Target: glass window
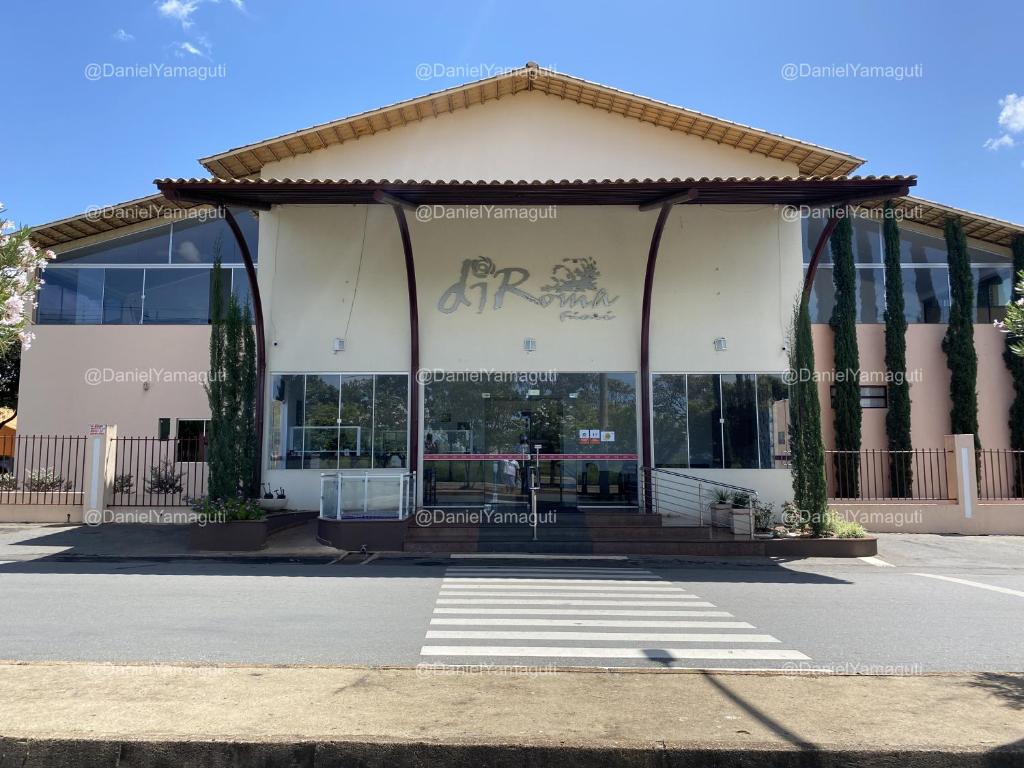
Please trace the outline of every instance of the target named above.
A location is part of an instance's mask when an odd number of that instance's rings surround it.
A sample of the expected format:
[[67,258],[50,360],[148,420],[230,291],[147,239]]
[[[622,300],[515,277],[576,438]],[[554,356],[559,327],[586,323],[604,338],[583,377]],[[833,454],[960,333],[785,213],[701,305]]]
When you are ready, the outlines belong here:
[[295,427],[303,432],[302,441],[303,469],[338,469],[339,433],[339,399],[341,375],[307,375],[305,383],[304,420],[301,427]]
[[722,407],[724,468],[758,468],[758,442],[755,379],[754,374],[721,374],[721,397]]
[[721,399],[719,375],[687,375],[689,444],[690,466],[694,468],[722,468],[722,444]]
[[781,374],[757,374],[757,393],[759,448],[759,461],[761,469],[784,468],[789,465],[789,388]]
[[405,467],[407,454],[407,401],[408,375],[338,374],[279,374],[272,377],[268,466],[272,469],[332,469]]
[[[801,219],[803,246],[804,264],[810,263],[815,248],[828,219],[820,215],[805,216]],[[832,263],[830,244],[826,242],[819,261],[820,264],[828,264]],[[820,214],[816,210],[814,214]]]
[[402,375],[379,375],[375,377],[373,447],[373,465],[377,467],[400,468],[407,466],[407,429],[408,376]]
[[1005,319],[1005,309],[1010,300],[1012,291],[1011,277],[1012,267],[972,267],[975,290],[976,322],[990,324],[994,321]]
[[968,247],[968,252],[971,263],[978,264],[1003,264],[1012,265],[1012,257],[1007,255],[1003,255],[990,251],[972,247]]
[[833,279],[833,271],[831,267],[819,267],[816,272],[809,298],[808,309],[811,323],[829,323],[835,304],[835,291]]
[[905,263],[938,264],[947,264],[947,250],[944,238],[927,235],[903,228],[900,228],[901,261]]
[[908,323],[947,323],[949,318],[950,300],[948,277],[948,269],[944,267],[933,267],[929,268],[903,268],[902,274],[905,309],[905,316]]
[[101,322],[104,278],[105,269],[48,269],[45,273],[39,295],[37,321],[41,324],[96,324]]
[[341,410],[339,423],[339,439],[340,467],[345,468],[370,468],[372,461],[373,391],[373,375],[346,375],[341,377],[341,386],[340,390]]
[[148,269],[146,273],[144,308],[144,323],[159,324],[205,324],[210,322],[210,295],[211,269]]
[[269,469],[294,469],[302,467],[303,436],[302,432],[305,376],[301,375],[276,375],[272,377],[271,397]]
[[853,218],[853,246],[855,262],[859,264],[881,264],[883,260],[881,248],[881,230],[879,222],[861,217]]
[[685,468],[689,466],[687,424],[686,375],[654,375],[653,380],[653,394],[654,453],[656,466],[671,468]]
[[884,323],[885,298],[884,273],[883,268],[858,268],[855,270],[856,276],[856,291],[857,313],[856,322],[861,323]]
[[77,264],[164,264],[168,263],[170,236],[170,227],[166,225],[143,232],[119,237],[97,244],[75,249],[59,254],[54,263],[73,262]]
[[140,324],[142,317],[142,304],[144,269],[106,269],[103,298],[103,324]]
[[178,419],[177,427],[176,462],[206,462],[206,441],[209,429],[210,421],[199,419]]
[[[186,264],[213,264],[219,250],[222,263],[227,264],[242,263],[242,257],[233,234],[225,219],[219,218],[197,219],[174,222],[172,234],[171,263]],[[257,259],[258,225],[256,217],[250,212],[233,210],[234,214],[255,262]]]
[[860,403],[862,408],[887,408],[887,387],[883,386],[860,386]]

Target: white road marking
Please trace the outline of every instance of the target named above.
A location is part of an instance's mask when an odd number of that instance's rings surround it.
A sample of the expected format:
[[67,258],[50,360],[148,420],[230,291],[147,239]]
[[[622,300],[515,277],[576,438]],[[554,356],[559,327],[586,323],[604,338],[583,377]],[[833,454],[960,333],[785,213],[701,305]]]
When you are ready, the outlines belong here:
[[671,583],[657,580],[588,579],[538,578],[502,578],[472,577],[470,578],[444,578],[443,583],[448,586],[470,589],[475,588],[486,588],[490,586],[500,586],[508,588],[539,588],[535,585],[553,585],[543,587],[552,589],[559,588],[588,589],[652,590],[661,591],[681,588]]
[[585,575],[594,574],[614,576],[645,576],[653,579],[653,574],[647,569],[628,569],[620,567],[572,567],[538,566],[507,567],[491,566],[451,566],[446,569],[446,574],[454,575],[473,574],[485,575],[489,574],[500,575],[525,575],[540,574],[571,575]]
[[878,567],[895,567],[894,565],[876,556],[864,556],[857,558],[860,560],[871,565]]
[[577,658],[607,658],[661,660],[711,659],[718,660],[811,660],[805,654],[793,650],[717,648],[711,649],[618,648],[581,647],[503,646],[456,646],[424,646],[421,651],[423,656],[538,657]]
[[914,573],[914,575],[965,585],[1020,597],[1024,597],[1024,591],[1016,590],[1008,588],[990,585],[978,582],[952,577],[933,574],[919,573]]
[[504,559],[517,560],[590,560],[623,561],[628,560],[628,555],[564,555],[542,554],[510,553],[454,553],[448,556],[452,559],[480,559],[484,560],[495,559],[500,560]]
[[524,640],[563,641],[567,640],[582,641],[634,641],[665,643],[687,643],[698,642],[721,643],[780,643],[778,639],[766,634],[738,633],[670,633],[648,632],[543,631],[471,630],[427,630],[426,639],[471,640]]
[[729,621],[665,620],[645,619],[623,620],[601,619],[574,619],[524,618],[432,618],[430,625],[447,626],[527,626],[550,627],[582,627],[635,628],[641,627],[662,628],[754,629],[754,626],[746,622]]
[[554,609],[542,608],[480,608],[476,607],[456,608],[443,608],[439,607],[434,609],[434,614],[447,615],[455,614],[464,615],[560,615],[601,616],[641,616],[674,617],[732,617],[731,613],[725,611],[691,610],[640,610],[576,609],[558,608]]
[[593,597],[612,597],[619,599],[676,600],[696,600],[698,596],[681,593],[677,595],[662,595],[631,592],[497,592],[465,592],[443,589],[438,593],[438,597],[583,597],[589,599]]
[[678,602],[639,600],[582,600],[538,599],[464,598],[452,599],[442,598],[437,600],[437,604],[446,605],[457,604],[518,605],[596,606],[619,607],[631,606],[640,607],[691,607],[714,608],[714,604],[707,602]]

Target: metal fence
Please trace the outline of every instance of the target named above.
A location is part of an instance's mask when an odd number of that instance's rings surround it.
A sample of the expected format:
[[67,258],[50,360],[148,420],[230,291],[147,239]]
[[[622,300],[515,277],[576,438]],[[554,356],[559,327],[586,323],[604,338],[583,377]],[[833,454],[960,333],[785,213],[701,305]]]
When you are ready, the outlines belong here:
[[826,478],[829,498],[871,501],[896,500],[946,500],[950,498],[947,470],[948,451],[944,449],[917,449],[909,451],[891,451],[883,449],[870,449],[859,451],[826,451]]
[[977,452],[978,491],[979,498],[983,500],[1014,500],[1024,498],[1024,451],[1005,449],[982,449]]
[[745,533],[754,536],[754,511],[758,500],[757,492],[753,489],[717,482],[712,479],[689,475],[672,469],[643,467],[640,472],[640,509],[673,518],[673,524],[681,526],[714,527],[733,527],[733,504],[738,499],[748,514],[743,522]]
[[79,503],[73,495],[82,493],[84,485],[86,438],[82,436],[62,436],[0,435],[0,504],[58,504]]
[[115,467],[113,502],[114,506],[180,506],[205,495],[208,478],[208,470],[206,462],[207,437],[189,438],[119,437],[114,439]]

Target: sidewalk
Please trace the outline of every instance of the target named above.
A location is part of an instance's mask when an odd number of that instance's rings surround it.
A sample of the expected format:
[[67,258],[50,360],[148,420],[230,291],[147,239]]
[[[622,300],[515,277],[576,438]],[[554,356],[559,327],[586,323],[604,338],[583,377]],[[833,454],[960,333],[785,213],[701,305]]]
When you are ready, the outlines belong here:
[[221,765],[306,766],[578,766],[842,765],[961,766],[1024,765],[1024,675],[995,674],[888,677],[749,673],[554,671],[541,669],[453,674],[450,670],[289,667],[126,666],[71,663],[0,663],[0,766],[217,766]]

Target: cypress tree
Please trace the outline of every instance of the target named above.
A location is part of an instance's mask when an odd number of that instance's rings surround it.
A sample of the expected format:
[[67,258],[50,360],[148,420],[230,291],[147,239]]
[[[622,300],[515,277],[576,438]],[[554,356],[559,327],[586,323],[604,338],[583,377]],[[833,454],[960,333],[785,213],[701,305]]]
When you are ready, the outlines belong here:
[[789,360],[791,381],[789,395],[791,463],[795,505],[809,521],[814,532],[820,535],[827,524],[827,491],[825,473],[825,454],[821,431],[821,417],[817,383],[814,376],[815,368],[813,342],[807,299],[802,299],[794,311]]
[[883,228],[884,244],[886,307],[884,315],[885,325],[885,365],[890,378],[888,409],[886,420],[889,455],[890,493],[895,498],[911,497],[913,470],[910,451],[912,450],[910,385],[907,379],[905,305],[903,291],[899,229],[891,201],[885,204]]
[[973,434],[976,447],[980,447],[978,432],[977,370],[977,356],[974,342],[973,319],[973,300],[974,288],[966,240],[960,220],[956,217],[946,220],[944,231],[947,247],[951,296],[950,320],[941,346],[947,357],[947,365],[951,372],[950,395],[952,404],[950,421],[953,434]]
[[248,498],[257,498],[259,494],[259,467],[257,463],[258,445],[261,436],[257,435],[255,417],[256,393],[255,336],[252,317],[247,304],[242,312],[241,395],[241,417],[242,480],[244,495]]
[[862,413],[860,399],[860,377],[859,354],[856,332],[856,274],[854,260],[850,211],[842,211],[830,241],[833,263],[833,276],[835,288],[835,303],[830,323],[834,336],[834,360],[836,375],[833,404],[836,456],[837,495],[844,498],[857,498],[859,494],[859,480]]
[[[1020,339],[1008,334],[1006,340],[1006,348],[1003,353],[1003,357],[1012,379],[1015,395],[1009,411],[1010,449],[1024,451],[1024,358],[1014,352],[1010,345],[1021,343]],[[1017,235],[1012,242],[1013,262],[1013,272],[1011,278],[1014,289],[1011,294],[1013,302],[1024,298],[1024,293],[1017,290],[1024,277],[1024,235]],[[1024,468],[1019,461],[1014,461],[1014,494],[1018,497],[1024,495]]]
[[220,240],[215,243],[215,258],[211,280],[210,319],[211,323],[209,380],[205,386],[211,414],[211,421],[206,456],[209,470],[208,491],[211,499],[223,499],[230,494],[230,473],[228,469],[230,446],[225,425],[225,311],[223,299],[223,272],[220,259]]
[[225,469],[230,495],[237,496],[248,483],[243,483],[243,447],[245,440],[243,433],[244,413],[246,405],[243,399],[242,341],[243,337],[241,312],[236,298],[232,295],[229,300],[225,325],[224,399],[223,430],[226,437],[229,441],[225,455]]

